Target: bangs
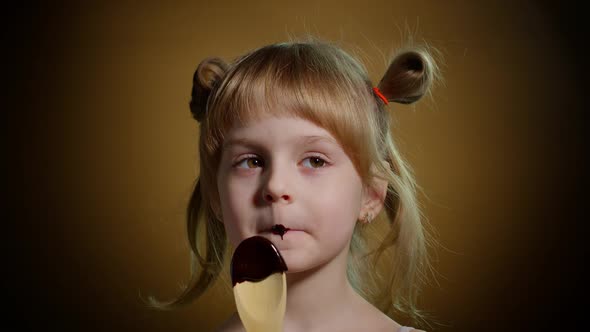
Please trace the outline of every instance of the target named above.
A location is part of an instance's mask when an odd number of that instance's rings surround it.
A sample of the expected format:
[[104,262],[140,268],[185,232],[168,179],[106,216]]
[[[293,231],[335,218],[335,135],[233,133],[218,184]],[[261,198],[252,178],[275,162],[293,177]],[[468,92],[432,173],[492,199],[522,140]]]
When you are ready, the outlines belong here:
[[369,137],[363,137],[373,130],[366,124],[373,123],[377,106],[370,91],[372,86],[367,78],[366,71],[351,57],[339,49],[328,44],[317,43],[307,44],[290,43],[266,46],[242,57],[233,64],[226,76],[211,97],[207,110],[208,114],[202,138],[207,140],[206,145],[209,153],[214,155],[223,143],[226,134],[233,126],[241,126],[265,116],[275,116],[298,117],[309,121],[329,131],[340,143],[355,165],[361,168],[358,153]]

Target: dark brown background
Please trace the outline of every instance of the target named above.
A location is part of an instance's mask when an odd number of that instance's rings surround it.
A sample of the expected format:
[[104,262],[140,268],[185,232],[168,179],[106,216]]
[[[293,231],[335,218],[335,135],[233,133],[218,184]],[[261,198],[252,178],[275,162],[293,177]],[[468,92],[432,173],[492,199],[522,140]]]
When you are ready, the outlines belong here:
[[252,48],[308,33],[360,48],[374,82],[385,67],[380,52],[387,53],[400,42],[405,25],[443,52],[445,85],[436,87],[433,97],[414,108],[395,106],[400,144],[426,194],[425,211],[445,248],[437,253],[438,284],[427,288],[421,303],[443,323],[436,331],[526,330],[541,327],[581,327],[582,299],[586,297],[586,279],[580,268],[586,264],[587,218],[582,212],[587,200],[583,163],[588,150],[582,143],[587,123],[583,106],[586,56],[579,47],[587,41],[579,29],[586,27],[580,8],[541,1],[323,1],[266,1],[186,2],[163,6],[160,2],[104,1],[27,6],[3,11],[4,109],[6,196],[5,294],[4,303],[11,308],[9,318],[18,324],[16,330],[48,328],[91,331],[208,331],[227,316],[233,302],[220,287],[185,309],[169,313],[147,310],[139,296],[155,295],[163,299],[174,296],[188,277],[188,250],[184,226],[184,210],[197,170],[197,127],[187,111],[192,74],[199,61],[214,54],[229,60]]

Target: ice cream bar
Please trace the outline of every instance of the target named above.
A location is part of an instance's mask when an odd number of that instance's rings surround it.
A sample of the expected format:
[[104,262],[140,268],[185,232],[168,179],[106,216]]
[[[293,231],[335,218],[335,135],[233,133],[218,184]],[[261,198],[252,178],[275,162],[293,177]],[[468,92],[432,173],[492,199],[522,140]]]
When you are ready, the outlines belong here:
[[286,279],[285,274],[287,267],[277,248],[267,238],[255,236],[243,240],[236,249],[233,255],[231,263],[231,273],[234,296],[238,313],[247,332],[277,332],[282,331],[282,327],[286,304]]

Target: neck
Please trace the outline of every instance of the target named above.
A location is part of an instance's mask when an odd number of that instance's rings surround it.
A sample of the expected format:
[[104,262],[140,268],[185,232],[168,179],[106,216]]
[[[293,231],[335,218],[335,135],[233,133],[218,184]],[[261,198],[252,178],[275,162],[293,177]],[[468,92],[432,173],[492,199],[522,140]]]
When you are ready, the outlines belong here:
[[346,271],[347,251],[326,264],[304,272],[287,274],[287,298],[286,311],[284,323],[285,331],[302,331],[321,330],[321,326],[329,323],[346,312],[350,311],[351,306],[359,301],[360,297],[354,290],[348,280]]

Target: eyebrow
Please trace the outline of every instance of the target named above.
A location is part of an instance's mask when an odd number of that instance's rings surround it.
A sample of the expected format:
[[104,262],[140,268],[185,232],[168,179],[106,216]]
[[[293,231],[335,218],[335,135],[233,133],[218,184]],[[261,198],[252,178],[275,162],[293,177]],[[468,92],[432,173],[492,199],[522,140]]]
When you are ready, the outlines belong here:
[[[324,142],[340,147],[340,146],[334,139],[324,136],[310,135],[312,136],[301,136],[296,139],[296,144],[305,145],[314,143],[319,142]],[[223,146],[223,150],[227,149],[234,146],[243,146],[255,148],[260,146],[261,144],[256,141],[245,138],[238,138],[236,139],[230,139],[224,142]]]

